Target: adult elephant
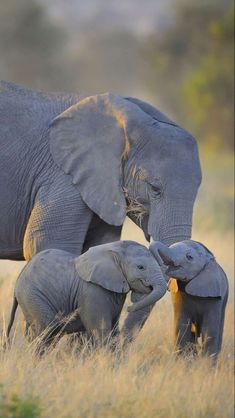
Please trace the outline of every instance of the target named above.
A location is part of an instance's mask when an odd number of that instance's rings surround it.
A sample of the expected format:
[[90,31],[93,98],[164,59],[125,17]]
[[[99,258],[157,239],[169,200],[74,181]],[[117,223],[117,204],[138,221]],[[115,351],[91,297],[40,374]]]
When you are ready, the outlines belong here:
[[62,249],[78,255],[92,246],[119,239],[126,214],[138,225],[142,228],[147,239],[159,240],[168,245],[174,242],[190,238],[193,206],[201,176],[197,145],[192,136],[149,104],[134,98],[126,98],[109,94],[101,94],[84,98],[77,95],[51,94],[36,92],[8,82],[1,82],[0,90],[0,258],[28,260],[35,254],[48,248]]

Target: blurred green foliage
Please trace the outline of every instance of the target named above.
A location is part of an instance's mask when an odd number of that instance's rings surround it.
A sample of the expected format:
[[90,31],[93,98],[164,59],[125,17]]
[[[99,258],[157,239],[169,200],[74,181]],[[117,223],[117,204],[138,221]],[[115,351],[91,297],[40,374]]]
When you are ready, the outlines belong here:
[[43,84],[45,89],[51,89],[58,88],[64,81],[63,68],[65,67],[60,65],[62,61],[61,56],[61,50],[64,44],[64,35],[63,31],[50,21],[43,7],[34,0],[1,0],[0,7],[0,68],[1,78],[38,88]]
[[233,178],[234,158],[232,153],[224,152],[219,153],[211,150],[207,143],[207,146],[201,145],[200,148],[200,157],[202,169],[202,181],[195,204],[194,211],[194,219],[193,223],[195,230],[200,229],[203,225],[203,229],[207,231],[220,231],[222,232],[233,231],[234,225],[234,189]]
[[[151,102],[193,133],[199,141],[207,144],[210,149],[224,149],[231,150],[233,146],[234,116],[233,106],[234,100],[234,6],[232,0],[167,0],[168,20],[161,25],[149,26],[151,33],[134,31],[132,15],[125,16],[125,23],[118,19],[118,8],[109,5],[108,16],[101,0],[94,0],[88,20],[79,0],[75,10],[81,12],[78,26],[70,24],[70,20],[53,18],[49,4],[44,0],[1,0],[0,5],[0,77],[43,90],[75,91],[86,95],[109,91],[120,94],[136,96]],[[68,7],[73,11],[73,4],[66,3],[57,0],[56,6],[62,17]],[[127,15],[132,10],[127,8]],[[104,15],[99,13],[101,7]],[[158,1],[162,5],[164,0]]]
[[0,418],[39,418],[41,415],[41,408],[37,399],[35,399],[30,396],[22,399],[15,394],[7,395],[4,390],[2,385],[0,385]]
[[[30,86],[36,89],[74,91],[86,95],[109,91],[120,94],[136,96],[154,104],[194,134],[198,140],[206,144],[211,149],[232,149],[234,125],[233,113],[234,93],[234,6],[232,0],[158,0],[160,5],[168,10],[169,18],[160,25],[156,22],[157,27],[151,26],[147,32],[134,31],[134,26],[126,24],[133,21],[130,7],[126,9],[125,24],[121,19],[115,6],[104,7],[103,0],[93,0],[89,17],[84,12],[81,0],[70,4],[58,0],[52,4],[63,19],[55,19],[50,12],[50,4],[45,0],[1,0],[0,5],[0,74],[2,78]],[[76,26],[71,16],[65,20],[67,8],[81,12]],[[108,18],[105,12],[108,8]]]
[[233,145],[233,130],[234,126],[233,114],[234,92],[234,10],[233,0],[199,0],[195,2],[179,0],[175,8],[175,15],[171,25],[166,31],[159,36],[150,36],[146,51],[146,56],[151,61],[150,80],[150,85],[156,95],[161,94],[161,100],[172,115],[180,122],[194,133],[198,138],[210,144],[212,148],[224,147],[231,149]]

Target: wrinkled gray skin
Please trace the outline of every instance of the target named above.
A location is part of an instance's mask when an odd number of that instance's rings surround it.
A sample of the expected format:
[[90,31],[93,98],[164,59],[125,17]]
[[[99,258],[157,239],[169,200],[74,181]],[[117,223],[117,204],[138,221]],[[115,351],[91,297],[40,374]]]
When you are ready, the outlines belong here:
[[[14,301],[7,333],[8,339],[18,302],[22,310],[26,321],[26,328],[30,332],[31,336],[35,337],[42,333],[48,327],[39,347],[39,352],[43,351],[46,345],[50,344],[57,333],[85,332],[90,336],[94,338],[97,343],[105,342],[112,332],[117,331],[118,321],[127,293],[132,290],[132,299],[139,299],[129,307],[128,311],[135,311],[153,304],[165,294],[167,285],[160,268],[155,259],[147,248],[132,241],[119,241],[112,243],[106,244],[90,248],[87,252],[77,258],[65,251],[53,249],[43,251],[32,258],[20,275],[17,281],[14,294]],[[75,317],[67,323],[65,319],[74,312]]]
[[[0,258],[13,259],[30,259],[39,252],[49,248],[56,248],[79,255],[92,246],[120,239],[121,230],[126,214],[138,225],[142,228],[148,240],[151,235],[154,239],[169,244],[191,237],[192,210],[198,187],[201,180],[201,174],[196,141],[190,134],[170,120],[155,108],[144,102],[137,99],[105,94],[84,98],[76,94],[54,94],[37,92],[3,81],[0,85],[0,239]],[[130,332],[146,318],[147,312],[129,313],[125,326]]]
[[[179,291],[172,294],[174,310],[175,333],[176,343],[180,351],[184,350],[189,343],[196,343],[199,336],[202,335],[203,348],[204,352],[215,358],[221,349],[224,321],[225,309],[228,296],[228,281],[226,275],[215,259],[212,253],[202,244],[192,240],[187,240],[171,245],[169,248],[160,242],[151,243],[150,250],[161,265],[163,264],[168,266],[165,272],[169,277],[176,278]],[[196,325],[196,334],[191,331],[191,324]]]

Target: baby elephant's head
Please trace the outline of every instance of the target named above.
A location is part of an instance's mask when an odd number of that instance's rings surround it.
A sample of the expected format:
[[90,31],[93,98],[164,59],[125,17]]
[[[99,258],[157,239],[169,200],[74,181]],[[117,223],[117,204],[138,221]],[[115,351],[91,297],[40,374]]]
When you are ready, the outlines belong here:
[[91,248],[81,256],[76,259],[76,268],[79,275],[82,279],[97,284],[106,289],[118,293],[127,293],[131,290],[136,293],[146,295],[127,309],[130,311],[138,310],[154,303],[164,295],[167,289],[167,286],[160,267],[150,251],[145,247],[133,241],[118,241],[111,243],[97,246]]
[[173,277],[179,279],[183,281],[189,281],[199,274],[210,260],[214,259],[213,254],[203,245],[195,241],[191,240],[188,240],[176,243],[168,247],[160,242],[155,242],[150,245],[150,250],[156,258],[162,264],[164,263],[167,267],[166,273],[169,277]]
[[185,291],[190,294],[195,296],[210,297],[217,297],[221,296],[220,281],[220,276],[224,274],[224,272],[216,262],[212,253],[201,243],[191,240],[187,240],[173,244],[169,247],[160,242],[153,242],[150,246],[150,250],[158,261],[160,265],[168,266],[165,272],[168,276],[179,280],[186,283]]

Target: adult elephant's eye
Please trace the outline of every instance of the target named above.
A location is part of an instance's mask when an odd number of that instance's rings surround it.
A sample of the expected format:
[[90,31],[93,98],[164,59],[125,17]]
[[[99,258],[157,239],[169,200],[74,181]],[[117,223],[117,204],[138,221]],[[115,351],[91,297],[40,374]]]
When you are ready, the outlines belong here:
[[160,196],[162,192],[161,188],[159,186],[151,184],[151,190],[155,197],[156,196]]
[[192,254],[186,254],[186,258],[190,261],[194,260],[192,259],[194,258],[190,255]]

